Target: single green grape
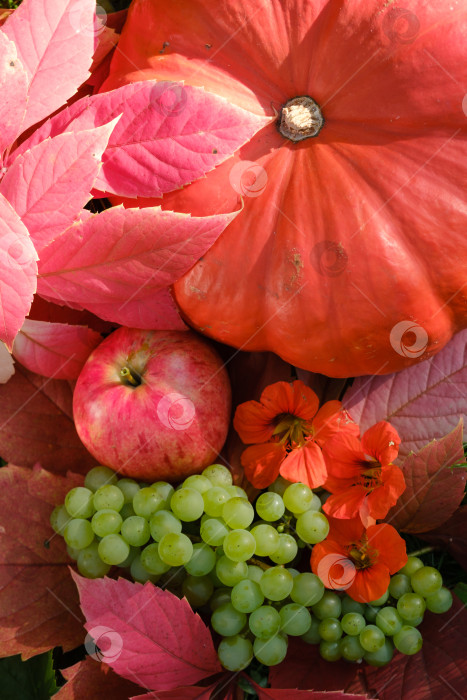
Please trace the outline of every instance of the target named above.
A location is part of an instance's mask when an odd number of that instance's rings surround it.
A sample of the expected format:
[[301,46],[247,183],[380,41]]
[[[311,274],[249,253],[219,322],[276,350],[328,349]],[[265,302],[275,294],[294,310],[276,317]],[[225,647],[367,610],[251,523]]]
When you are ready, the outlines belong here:
[[350,636],[358,636],[363,629],[365,628],[366,624],[366,620],[362,614],[353,612],[350,612],[343,615],[341,622],[342,628],[345,633]]
[[106,508],[97,511],[93,516],[91,521],[91,525],[94,532],[98,537],[103,537],[110,534],[115,534],[119,533],[123,522],[120,513],[112,509]]
[[426,606],[429,611],[436,613],[441,614],[448,611],[451,607],[453,602],[453,598],[451,593],[446,587],[442,587],[426,598]]
[[350,661],[358,661],[364,657],[365,651],[361,645],[358,636],[344,636],[339,642],[339,650],[343,659]]
[[225,637],[236,635],[244,628],[247,622],[247,615],[235,609],[231,603],[225,603],[215,609],[211,616],[211,626],[219,634]]
[[394,646],[390,638],[385,638],[385,642],[377,651],[371,652],[366,651],[363,658],[369,664],[376,667],[381,667],[387,665],[391,661],[394,651]]
[[439,571],[433,567],[427,566],[423,566],[415,571],[410,578],[411,585],[414,591],[423,597],[427,597],[438,591],[442,586],[442,577]]
[[324,514],[318,511],[308,510],[298,516],[296,523],[296,532],[303,541],[309,544],[315,544],[324,540],[327,536],[329,532],[329,522]]
[[208,517],[204,522],[201,522],[200,531],[200,536],[204,542],[212,546],[221,546],[226,536],[230,531],[227,525],[221,519]]
[[404,623],[397,609],[391,606],[385,606],[380,609],[376,616],[375,620],[376,624],[386,636],[392,636],[398,632],[402,627]]
[[313,492],[308,486],[302,483],[293,483],[285,489],[282,497],[286,508],[290,511],[297,514],[307,511],[313,500]]
[[330,641],[322,640],[319,645],[319,651],[322,658],[328,661],[338,661],[341,657],[340,641],[336,641],[334,642]]
[[248,495],[245,490],[240,487],[236,485],[225,485],[227,486],[223,487],[227,492],[231,498],[238,497],[239,497],[245,500],[249,500]]
[[406,593],[397,600],[397,610],[406,623],[412,624],[421,616],[423,617],[426,607],[425,599],[421,596],[415,593]]
[[277,665],[283,661],[287,653],[288,642],[286,634],[279,633],[274,636],[265,639],[263,638],[257,638],[254,640],[253,647],[254,656],[263,664],[269,666]]
[[286,634],[292,636],[301,636],[307,632],[311,624],[311,615],[306,607],[295,603],[290,603],[281,607],[279,612],[281,619],[281,631]]
[[75,487],[68,492],[65,498],[65,507],[69,515],[74,518],[90,518],[95,511],[93,503],[93,493],[90,489],[83,487]]
[[161,509],[168,509],[170,502],[172,496],[174,492],[174,487],[169,483],[165,481],[157,481],[150,485],[150,487],[162,500],[163,504]]
[[129,545],[136,547],[144,546],[150,540],[150,529],[148,521],[141,516],[132,516],[126,519],[122,524],[121,529],[121,535]]
[[259,517],[265,521],[272,522],[280,519],[284,515],[285,509],[285,505],[283,499],[279,494],[269,491],[261,494],[258,498],[255,505],[256,511]]
[[117,534],[109,534],[102,538],[98,546],[99,555],[104,563],[111,565],[119,565],[129,556],[130,548],[121,535]]
[[135,514],[148,519],[156,512],[167,508],[167,503],[166,498],[153,487],[143,487],[133,496],[133,507]]
[[213,486],[210,480],[204,476],[200,474],[195,474],[187,477],[184,481],[182,485],[184,488],[187,487],[192,488],[200,492],[201,494],[208,490]]
[[394,644],[397,650],[406,655],[412,655],[418,652],[422,648],[423,642],[422,636],[419,630],[412,626],[404,625],[399,632],[396,633],[393,638]]
[[124,496],[124,503],[126,504],[131,503],[132,505],[134,496],[140,489],[139,484],[135,480],[128,478],[123,478],[118,480],[117,485],[122,492]]
[[217,562],[216,554],[210,546],[203,542],[193,544],[193,553],[191,559],[185,564],[185,568],[188,573],[193,576],[205,576],[213,570]]
[[423,561],[419,558],[415,556],[409,556],[406,564],[396,573],[404,574],[410,578],[413,573],[424,566]]
[[66,548],[68,556],[72,559],[76,561],[81,550],[72,548],[68,544]]
[[242,580],[247,578],[248,574],[248,565],[244,561],[236,562],[228,558],[225,555],[220,557],[217,561],[215,569],[216,574],[219,580],[223,585],[232,587]]
[[179,490],[174,492],[171,498],[170,505],[171,509],[176,517],[185,522],[191,522],[200,518],[204,511],[204,503],[202,494],[198,490],[187,487],[183,487]]
[[264,596],[258,583],[255,582],[249,579],[243,579],[236,584],[232,589],[231,596],[231,602],[234,607],[241,612],[247,613],[251,613],[262,605],[264,601]]
[[158,547],[159,555],[163,561],[171,566],[179,566],[184,565],[191,560],[193,552],[193,546],[191,541],[188,536],[182,533],[175,533],[172,532],[165,534],[159,542]]
[[103,486],[102,486],[94,493],[93,500],[93,504],[96,511],[104,509],[112,509],[116,511],[120,511],[124,504],[124,495],[116,485],[108,484]]
[[171,511],[165,510],[158,510],[151,517],[149,523],[150,534],[155,541],[159,542],[166,533],[173,532],[180,533],[182,530],[182,523]]
[[251,662],[253,658],[253,646],[250,640],[238,635],[234,635],[221,640],[217,651],[220,662],[228,671],[239,671],[247,667]]
[[252,523],[254,516],[254,509],[250,502],[240,497],[233,497],[223,504],[222,513],[222,517],[228,526],[234,529],[245,529]]
[[116,473],[107,467],[103,466],[97,466],[90,470],[85,477],[84,486],[93,492],[97,491],[101,487],[105,485],[116,485],[118,481],[118,478]]
[[87,519],[78,518],[74,519],[70,519],[64,529],[64,537],[66,544],[75,549],[81,550],[89,546],[94,539],[94,533],[90,522]]
[[272,561],[277,564],[287,564],[294,560],[298,551],[298,546],[296,540],[290,535],[282,532],[279,536],[279,544],[276,550],[271,554],[269,556]]
[[[308,507],[306,511],[320,511],[322,506],[321,500],[320,499],[317,494],[313,493],[313,496],[311,502]],[[293,513],[294,517],[297,518],[303,513]]]
[[398,599],[403,595],[408,592],[412,592],[411,582],[409,577],[404,574],[396,574],[391,577],[388,589],[389,593],[393,598]]
[[246,561],[252,557],[256,549],[256,540],[252,533],[243,529],[236,529],[227,534],[223,541],[223,548],[226,556],[233,561]]
[[200,607],[207,603],[211,597],[214,589],[212,581],[208,576],[193,576],[189,575],[184,580],[182,584],[182,593],[187,599],[192,608],[196,608]]
[[103,577],[107,574],[111,567],[107,564],[103,562],[98,553],[98,543],[94,541],[87,547],[80,550],[77,559],[77,564],[79,573],[87,578],[93,579]]
[[160,575],[168,571],[172,566],[163,561],[160,556],[158,551],[159,543],[151,543],[143,549],[140,556],[141,564],[150,574],[156,575]]
[[279,545],[279,534],[274,527],[266,523],[254,526],[251,530],[251,533],[256,541],[256,554],[259,556],[268,556],[274,553],[277,549]]
[[212,517],[221,517],[224,505],[231,498],[225,489],[219,486],[214,486],[207,491],[203,492],[202,496],[204,503],[204,510],[206,514]]
[[263,594],[268,600],[279,601],[288,597],[292,590],[294,579],[290,573],[284,568],[280,566],[276,566],[268,569],[264,572],[259,584]]
[[381,648],[385,642],[385,634],[380,628],[375,625],[370,624],[365,627],[360,633],[359,638],[360,643],[365,650],[365,651],[374,652]]
[[299,573],[294,579],[293,586],[290,596],[293,601],[302,605],[309,607],[319,602],[323,597],[325,589],[324,585],[317,575],[309,572]]
[[342,636],[343,632],[341,624],[339,619],[330,617],[322,620],[319,625],[319,632],[322,639],[327,641],[334,642],[338,641]]
[[219,487],[223,487],[227,486],[232,485],[233,480],[232,475],[229,469],[223,465],[219,464],[214,464],[205,468],[202,473],[203,476],[209,479],[213,486]]
[[320,620],[330,617],[333,617],[339,619],[341,614],[341,599],[337,594],[326,589],[319,601],[311,606],[313,614]]
[[68,513],[64,505],[62,505],[54,508],[50,516],[50,523],[54,531],[58,534],[62,534],[68,522],[72,519]]
[[251,613],[248,621],[250,630],[255,637],[263,639],[270,638],[279,632],[282,622],[279,612],[275,608],[270,605],[262,605]]

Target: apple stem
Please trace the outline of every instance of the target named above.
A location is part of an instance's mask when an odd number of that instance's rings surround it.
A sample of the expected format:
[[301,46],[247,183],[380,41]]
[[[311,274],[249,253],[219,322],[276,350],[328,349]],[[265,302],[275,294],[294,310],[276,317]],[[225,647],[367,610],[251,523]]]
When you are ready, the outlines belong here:
[[126,383],[136,387],[141,384],[140,378],[133,373],[129,367],[125,366],[120,370],[120,376],[124,379]]

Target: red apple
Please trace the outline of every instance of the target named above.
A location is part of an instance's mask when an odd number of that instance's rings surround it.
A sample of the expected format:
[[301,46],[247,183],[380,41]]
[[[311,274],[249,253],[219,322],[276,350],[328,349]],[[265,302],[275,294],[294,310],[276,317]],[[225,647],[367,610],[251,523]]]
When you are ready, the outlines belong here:
[[119,328],[101,343],[89,357],[77,381],[74,393],[73,408],[76,428],[83,443],[98,461],[123,475],[150,482],[158,480],[178,481],[191,474],[199,472],[214,461],[225,441],[230,419],[231,394],[228,376],[219,356],[208,343],[189,331],[153,331]]

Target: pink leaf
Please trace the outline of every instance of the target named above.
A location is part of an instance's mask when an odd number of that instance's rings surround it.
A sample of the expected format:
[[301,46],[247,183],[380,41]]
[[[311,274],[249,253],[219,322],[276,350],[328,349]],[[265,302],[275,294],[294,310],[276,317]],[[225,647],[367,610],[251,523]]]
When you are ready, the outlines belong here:
[[15,211],[4,196],[0,192],[0,340],[4,341],[9,349],[29,310],[36,290],[37,256],[34,246],[26,228]]
[[396,504],[389,512],[386,520],[399,530],[411,533],[421,533],[437,528],[452,516],[463,499],[466,481],[466,470],[462,468],[449,469],[451,466],[464,461],[463,441],[463,423],[462,419],[453,431],[439,440],[434,440],[416,453],[410,453],[401,466],[405,476],[406,488]]
[[[131,694],[136,693],[140,690],[137,686],[115,674],[106,663],[100,663],[88,656],[85,660],[65,669],[61,669],[61,672],[68,682],[53,696],[54,700],[102,700],[105,696],[111,700],[128,700]],[[152,695],[151,700],[158,700]]]
[[0,30],[0,91],[1,95],[0,108],[0,122],[1,126],[0,137],[0,159],[4,149],[14,141],[20,130],[26,108],[27,92],[27,74],[18,58],[15,44]]
[[467,355],[466,350],[467,330],[457,334],[438,354],[426,361],[395,374],[380,376],[357,378],[344,396],[343,403],[353,419],[360,425],[362,432],[381,420],[387,420],[396,428],[402,440],[398,457],[404,457],[411,451],[416,452],[434,438],[441,438],[454,428],[465,411],[465,397],[467,393]]
[[[146,693],[142,695],[136,695],[131,697],[130,700],[210,700],[216,697],[220,700],[226,697],[218,694],[212,695],[213,690],[217,687],[215,683],[207,687],[191,686],[178,687],[171,690],[157,692],[157,696],[152,692]],[[218,691],[221,692],[222,688]]]
[[360,694],[350,694],[339,691],[332,691],[316,692],[311,689],[307,690],[288,689],[262,688],[250,679],[249,680],[257,692],[259,700],[348,700],[366,700],[367,695],[363,696]]
[[76,220],[84,206],[90,198],[90,193],[100,167],[100,160],[117,119],[99,128],[62,134],[46,139],[14,160],[10,166],[0,186],[0,192],[5,196],[21,218],[27,228],[38,251],[64,231]]
[[92,304],[113,304],[117,315],[110,320],[119,321],[118,312],[123,303],[147,298],[155,292],[171,284],[180,277],[205,253],[236,214],[225,214],[209,217],[193,218],[188,215],[162,210],[158,207],[142,209],[125,209],[121,206],[108,209],[78,225],[74,225],[42,251],[40,264],[39,293],[49,298],[81,305],[93,311]]
[[88,303],[86,305],[89,310],[101,319],[114,322],[126,326],[137,328],[155,330],[187,330],[187,327],[180,317],[177,307],[168,288],[164,288],[156,291],[146,298],[130,300],[116,304],[112,302],[101,304]]
[[6,347],[4,343],[0,342],[0,384],[4,384],[13,376],[14,372],[14,361],[11,354]]
[[33,143],[66,130],[82,130],[101,125],[123,112],[123,116],[113,133],[103,158],[103,167],[96,182],[96,189],[129,197],[155,197],[178,188],[201,177],[234,153],[258,131],[272,120],[268,117],[262,117],[230,104],[223,98],[207,92],[201,88],[170,82],[143,81],[126,85],[110,92],[96,95],[80,100],[45,123],[22,148],[30,148]]
[[98,645],[99,628],[110,628],[119,651],[102,657],[118,674],[151,690],[169,690],[182,685],[191,685],[221,670],[213,644],[211,634],[198,615],[194,613],[185,599],[181,600],[172,594],[149,583],[143,585],[120,579],[116,581],[108,578],[89,580],[72,573],[78,587],[82,609],[87,621],[85,627]]
[[64,324],[49,323],[27,319],[15,339],[13,347],[13,356],[29,370],[41,375],[58,379],[76,379],[89,355],[102,339],[100,335],[84,326],[76,326]]
[[15,42],[19,57],[28,75],[29,85],[28,91],[29,97],[26,114],[22,127],[23,131],[46,117],[66,102],[76,91],[89,75],[89,68],[94,51],[95,37],[94,25],[95,17],[95,0],[24,0],[5,23],[2,29],[9,38]]

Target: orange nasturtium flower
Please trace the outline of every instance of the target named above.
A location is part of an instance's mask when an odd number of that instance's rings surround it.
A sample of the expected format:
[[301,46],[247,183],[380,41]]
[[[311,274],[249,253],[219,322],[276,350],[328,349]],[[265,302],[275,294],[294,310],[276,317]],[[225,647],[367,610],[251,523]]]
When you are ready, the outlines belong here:
[[390,575],[400,570],[407,561],[406,545],[393,526],[385,523],[373,525],[365,529],[360,519],[344,520],[329,518],[330,530],[326,539],[322,542],[314,545],[311,556],[311,567],[313,572],[319,576],[327,588],[345,591],[350,597],[359,602],[368,602],[379,599],[387,590],[390,580]]
[[242,453],[241,462],[248,480],[257,488],[262,489],[273,483],[279,474],[289,481],[306,483],[311,489],[320,486],[326,481],[327,471],[321,448],[325,441],[338,432],[343,431],[356,435],[359,431],[358,426],[350,420],[339,401],[326,402],[319,410],[319,399],[315,392],[298,380],[291,383],[281,381],[268,386],[263,391],[259,401],[249,401],[238,406],[235,415],[233,424],[243,443],[251,445]]
[[366,431],[360,441],[356,436],[343,433],[336,435],[326,442],[324,453],[328,474],[325,488],[332,493],[322,508],[325,513],[334,517],[347,519],[355,517],[359,514],[364,525],[368,525],[371,519],[383,519],[405,489],[405,481],[403,473],[400,468],[391,463],[397,457],[400,439],[396,430],[387,422],[381,421]]

